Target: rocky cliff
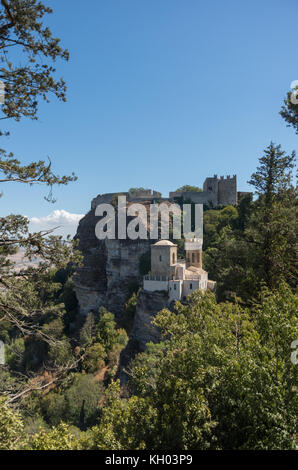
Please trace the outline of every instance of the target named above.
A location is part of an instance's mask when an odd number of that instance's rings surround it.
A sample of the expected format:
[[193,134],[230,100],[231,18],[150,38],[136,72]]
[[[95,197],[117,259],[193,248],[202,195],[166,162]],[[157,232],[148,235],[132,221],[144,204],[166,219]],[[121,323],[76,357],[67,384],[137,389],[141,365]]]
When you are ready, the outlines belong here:
[[161,309],[168,307],[168,297],[167,293],[163,291],[147,292],[142,289],[139,295],[133,325],[128,344],[121,353],[119,368],[119,376],[122,384],[126,383],[128,376],[125,372],[129,366],[130,361],[134,358],[136,354],[145,350],[146,343],[151,342],[159,342],[161,338],[160,333],[157,328],[152,325],[152,320]]
[[91,310],[97,310],[100,306],[104,306],[117,316],[123,314],[123,306],[127,299],[133,287],[142,283],[142,277],[140,273],[140,257],[149,250],[149,240],[124,240],[112,239],[99,240],[95,234],[95,226],[99,219],[95,214],[95,209],[98,204],[103,203],[109,203],[113,200],[114,194],[108,194],[110,195],[98,196],[91,202],[91,209],[80,222],[78,228],[76,236],[79,240],[79,249],[83,255],[84,259],[82,267],[78,269],[74,278],[76,295],[78,300],[80,313],[85,315]]
[[139,350],[144,351],[146,343],[151,341],[156,342],[160,341],[160,335],[158,330],[151,323],[152,320],[160,310],[168,307],[168,297],[167,292],[161,291],[149,292],[142,290],[139,294],[131,336],[132,340],[136,343]]
[[[150,240],[124,240],[112,239],[99,240],[95,234],[95,226],[99,219],[95,214],[95,210],[98,204],[105,203],[114,203],[116,194],[112,193],[97,197],[92,201],[90,210],[79,224],[76,237],[79,241],[79,249],[83,255],[83,266],[78,269],[74,277],[75,289],[79,305],[80,314],[86,315],[91,311],[103,306],[113,313],[120,321],[124,311],[124,304],[137,286],[142,286],[143,277],[140,272],[140,259],[142,255],[150,251]],[[125,381],[125,368],[136,353],[145,349],[146,343],[151,341],[155,342],[161,340],[158,330],[152,326],[151,321],[160,310],[168,306],[168,296],[166,292],[147,292],[142,289],[139,295],[133,324],[128,345],[121,353],[119,372],[121,379]],[[148,213],[150,201],[143,201]],[[117,216],[116,218],[116,233],[117,231]],[[131,220],[128,216],[127,223]]]

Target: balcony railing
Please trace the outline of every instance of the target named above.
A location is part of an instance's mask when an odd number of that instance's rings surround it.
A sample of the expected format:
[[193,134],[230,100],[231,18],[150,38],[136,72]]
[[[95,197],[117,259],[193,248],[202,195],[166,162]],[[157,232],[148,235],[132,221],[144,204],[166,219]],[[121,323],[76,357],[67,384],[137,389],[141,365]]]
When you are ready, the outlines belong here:
[[144,278],[144,280],[155,281],[168,281],[169,279],[170,278],[166,276],[150,275],[145,275]]

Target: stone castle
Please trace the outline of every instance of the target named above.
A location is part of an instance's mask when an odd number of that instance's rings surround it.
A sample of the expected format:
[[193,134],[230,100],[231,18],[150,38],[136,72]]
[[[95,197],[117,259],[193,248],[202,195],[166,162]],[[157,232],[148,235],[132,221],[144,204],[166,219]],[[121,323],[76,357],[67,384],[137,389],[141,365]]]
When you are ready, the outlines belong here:
[[[99,306],[103,305],[114,313],[120,315],[127,297],[130,285],[136,283],[140,285],[144,282],[147,287],[146,293],[152,292],[155,279],[143,279],[139,271],[140,257],[151,249],[149,240],[98,240],[95,234],[95,228],[98,218],[95,214],[95,210],[98,204],[113,203],[120,194],[126,196],[128,204],[132,202],[142,202],[147,205],[156,202],[177,202],[177,198],[186,203],[190,201],[203,204],[209,204],[215,207],[219,205],[235,205],[243,193],[237,192],[237,179],[236,175],[219,178],[215,175],[205,179],[202,192],[190,191],[170,192],[169,197],[162,197],[161,193],[150,189],[132,190],[125,193],[112,193],[100,194],[92,200],[90,210],[80,222],[78,228],[76,237],[79,241],[79,248],[84,258],[84,265],[78,269],[75,278],[75,287],[81,313],[86,314],[91,310],[96,310]],[[188,249],[186,255],[186,261],[178,260],[175,254],[175,262],[168,257],[166,270],[161,272],[162,266],[154,264],[156,250],[169,249],[156,244],[152,246],[153,260],[151,276],[164,276],[171,277],[160,292],[166,293],[167,289],[172,298],[183,298],[186,292],[193,292],[195,285],[204,290],[204,282],[210,283],[202,269],[201,262],[192,261],[192,256],[187,261]],[[191,273],[195,268],[203,271],[201,273],[197,272],[190,279]],[[173,246],[171,250],[177,253],[177,247]],[[175,273],[172,272],[175,264]],[[182,283],[173,281],[183,281]]]
[[[144,287],[139,293],[131,336],[140,350],[144,350],[147,342],[158,340],[159,336],[155,329],[150,326],[152,319],[162,308],[168,307],[171,302],[185,297],[198,289],[205,291],[209,289],[213,290],[216,282],[208,280],[208,273],[202,269],[202,243],[201,239],[185,240],[185,247],[186,254],[185,259],[179,259],[177,253],[177,245],[167,240],[160,240],[153,244],[149,240],[111,239],[100,240],[96,237],[95,228],[98,221],[95,211],[98,204],[107,203],[114,204],[118,195],[126,195],[128,204],[135,202],[142,202],[147,206],[155,202],[159,203],[163,201],[209,204],[213,206],[238,204],[239,196],[244,193],[237,193],[237,185],[236,176],[218,178],[215,174],[213,178],[206,178],[202,192],[188,191],[170,193],[168,198],[162,197],[161,193],[150,189],[130,191],[126,193],[118,193],[100,194],[92,200],[90,211],[80,220],[76,236],[79,242],[78,248],[83,256],[83,265],[77,268],[74,278],[75,289],[81,315],[86,315],[91,311],[97,311],[99,307],[103,306],[116,315],[117,320],[123,317],[124,306],[131,292],[131,287],[136,285]],[[143,277],[140,271],[140,257],[147,255],[151,250],[151,273]]]
[[231,178],[229,174],[225,179],[222,175],[219,179],[216,174],[212,177],[207,177],[204,182],[202,192],[189,191],[181,192],[169,192],[169,198],[172,199],[179,197],[183,199],[184,201],[189,200],[194,203],[203,204],[212,204],[213,206],[224,205],[233,205],[237,204],[238,199],[237,186],[237,178],[234,174]]
[[[203,184],[203,191],[179,191],[169,192],[169,197],[163,197],[160,192],[150,189],[144,189],[125,192],[121,192],[121,194],[126,196],[127,200],[133,202],[137,202],[148,201],[152,203],[159,201],[166,201],[175,202],[175,200],[180,199],[184,202],[191,202],[193,203],[210,205],[214,207],[222,205],[236,205],[240,197],[248,193],[237,191],[237,175],[230,176],[228,174],[227,177],[214,175],[213,177],[207,177]],[[109,194],[100,195],[92,201],[91,209],[96,207],[97,204],[102,203],[110,203],[111,200],[120,193],[107,193]]]

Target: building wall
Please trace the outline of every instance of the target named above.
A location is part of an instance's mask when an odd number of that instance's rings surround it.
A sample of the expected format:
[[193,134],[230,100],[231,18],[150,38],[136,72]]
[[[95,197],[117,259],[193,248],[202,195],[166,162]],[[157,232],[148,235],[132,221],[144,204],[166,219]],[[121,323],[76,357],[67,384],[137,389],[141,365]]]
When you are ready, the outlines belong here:
[[209,191],[197,192],[193,191],[191,192],[184,192],[182,193],[183,201],[190,201],[193,203],[200,204],[204,204],[213,203],[215,206],[217,203],[217,193],[216,193]]
[[191,294],[200,287],[200,281],[196,280],[185,280],[184,279],[183,284],[182,296],[185,297]]
[[185,269],[186,265],[185,264],[183,265],[180,264],[180,265],[173,267],[173,272],[175,279],[179,280],[183,280],[185,276]]
[[[177,246],[171,246],[167,245],[163,246],[161,245],[159,246],[151,245],[151,273],[154,275],[168,276],[169,278],[172,274],[172,267],[177,261]],[[176,257],[173,260],[173,254]]]
[[169,281],[169,302],[176,300],[180,300],[182,296],[182,292],[183,282],[182,280],[171,280],[173,281]]
[[144,279],[143,284],[143,286],[144,290],[149,291],[168,291],[168,281],[163,281],[151,280]]
[[202,268],[202,250],[188,250],[186,253],[186,267],[193,266],[201,268]]
[[177,198],[182,196],[183,192],[181,191],[175,191],[173,192],[169,192],[169,199]]
[[191,201],[192,203],[199,204],[207,204],[211,202],[212,204],[216,205],[217,203],[217,193],[209,191],[198,192],[194,191],[187,191],[183,192],[170,192],[169,195],[169,199],[173,199],[178,197],[182,197],[183,201]]
[[207,284],[207,288],[211,290],[211,291],[215,291],[216,287],[216,282],[211,280],[208,280]]
[[200,286],[199,288],[204,291],[207,290],[208,286],[208,280],[206,279],[204,279],[200,281]]

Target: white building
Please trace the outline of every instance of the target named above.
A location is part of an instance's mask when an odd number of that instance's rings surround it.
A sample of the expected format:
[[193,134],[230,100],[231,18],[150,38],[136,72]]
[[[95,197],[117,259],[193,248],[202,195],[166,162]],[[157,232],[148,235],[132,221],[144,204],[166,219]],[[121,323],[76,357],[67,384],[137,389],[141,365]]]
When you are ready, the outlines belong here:
[[144,276],[143,285],[144,290],[149,291],[167,291],[169,296],[169,302],[182,299],[186,297],[198,289],[205,291],[208,289],[214,290],[216,282],[208,280],[208,273],[202,269],[202,239],[185,239],[186,260],[178,260],[177,255],[177,245],[167,240],[160,240],[151,246],[151,271],[149,275]]

